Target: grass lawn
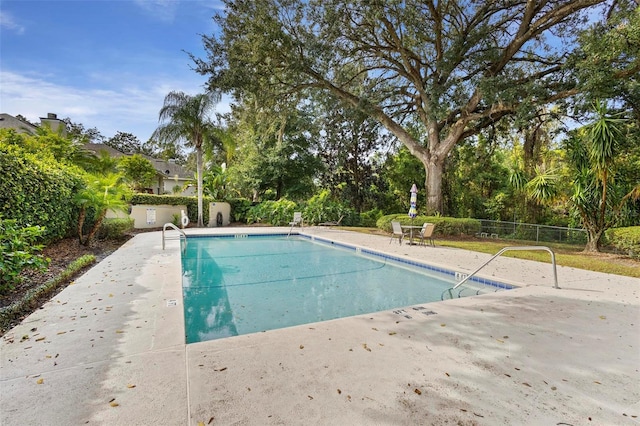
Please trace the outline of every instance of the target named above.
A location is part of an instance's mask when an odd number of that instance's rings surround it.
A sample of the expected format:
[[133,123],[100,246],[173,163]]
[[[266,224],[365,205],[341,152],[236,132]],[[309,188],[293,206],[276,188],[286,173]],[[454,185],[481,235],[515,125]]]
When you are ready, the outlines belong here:
[[[491,254],[495,254],[503,248],[509,246],[519,246],[530,245],[547,246],[555,253],[557,265],[565,266],[600,272],[640,278],[640,262],[624,256],[607,253],[587,254],[582,252],[584,246],[556,243],[543,242],[539,243],[528,241],[482,239],[471,237],[460,239],[435,237],[436,245],[451,247]],[[501,256],[551,263],[550,254],[544,251],[508,251]],[[379,229],[369,228],[345,227],[347,230],[371,234],[388,235]]]

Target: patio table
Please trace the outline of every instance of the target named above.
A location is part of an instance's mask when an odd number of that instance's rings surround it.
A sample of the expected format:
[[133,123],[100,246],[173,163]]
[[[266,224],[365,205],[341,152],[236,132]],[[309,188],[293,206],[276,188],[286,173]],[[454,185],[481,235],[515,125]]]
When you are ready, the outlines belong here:
[[401,225],[401,227],[403,230],[407,230],[407,228],[410,232],[410,239],[408,244],[411,245],[416,245],[413,241],[414,228],[415,229],[422,229],[423,226],[421,225]]

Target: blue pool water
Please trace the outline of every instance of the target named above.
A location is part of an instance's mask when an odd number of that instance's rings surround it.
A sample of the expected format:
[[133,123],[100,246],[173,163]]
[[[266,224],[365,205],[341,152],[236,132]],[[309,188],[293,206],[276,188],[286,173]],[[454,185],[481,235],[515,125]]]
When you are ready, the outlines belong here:
[[355,251],[298,237],[276,237],[220,238],[190,238],[182,256],[183,272],[183,295],[185,315],[186,343],[192,343],[385,310],[439,300],[443,291],[453,286],[453,279],[447,276],[400,266],[387,259],[363,255]]

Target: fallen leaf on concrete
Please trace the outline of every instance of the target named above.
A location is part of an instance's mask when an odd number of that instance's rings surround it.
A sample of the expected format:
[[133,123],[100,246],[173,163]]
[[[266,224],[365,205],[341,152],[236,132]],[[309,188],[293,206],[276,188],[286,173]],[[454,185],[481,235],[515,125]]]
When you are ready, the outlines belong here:
[[200,421],[196,424],[199,426],[205,426],[204,422]]
[[134,388],[137,386],[134,384],[129,384],[128,383],[127,388]]
[[443,323],[439,325],[442,327],[445,327],[447,325]]
[[599,318],[603,320],[606,319],[606,316],[602,315],[600,315]]
[[300,345],[299,347],[300,349],[304,349],[304,345]]
[[38,379],[36,383],[38,384],[42,384],[44,383],[44,379],[43,378],[39,378],[41,379]]
[[390,332],[387,334],[392,335],[398,334],[395,332]]
[[602,384],[602,383],[598,381],[594,381],[594,383],[598,384]]
[[112,401],[111,403],[110,401],[110,405],[111,407],[115,407],[119,406],[119,403],[118,403],[114,401]]
[[522,383],[522,384],[528,387],[531,387],[531,385],[525,382]]

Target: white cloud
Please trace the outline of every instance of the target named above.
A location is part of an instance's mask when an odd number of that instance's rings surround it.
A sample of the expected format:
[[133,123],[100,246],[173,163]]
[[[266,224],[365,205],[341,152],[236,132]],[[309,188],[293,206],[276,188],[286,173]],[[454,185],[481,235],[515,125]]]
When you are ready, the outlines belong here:
[[172,22],[174,19],[180,2],[177,0],[134,0],[134,3],[138,6],[149,16],[155,19],[166,22]]
[[0,28],[4,28],[8,30],[13,31],[19,35],[24,34],[26,28],[17,23],[12,16],[5,11],[0,11]]
[[[158,114],[166,94],[173,90],[181,90],[192,95],[202,91],[201,83],[195,75],[192,79],[159,78],[155,76],[146,76],[138,81],[128,81],[114,87],[96,87],[86,89],[52,83],[41,76],[30,76],[2,70],[0,74],[0,99],[2,99],[1,112],[13,115],[21,114],[31,121],[36,122],[48,113],[56,113],[59,118],[70,117],[73,122],[81,123],[87,128],[95,127],[106,137],[111,137],[118,131],[133,133],[143,142],[147,140],[158,125]],[[224,100],[217,106],[220,113],[229,111],[228,101]]]

